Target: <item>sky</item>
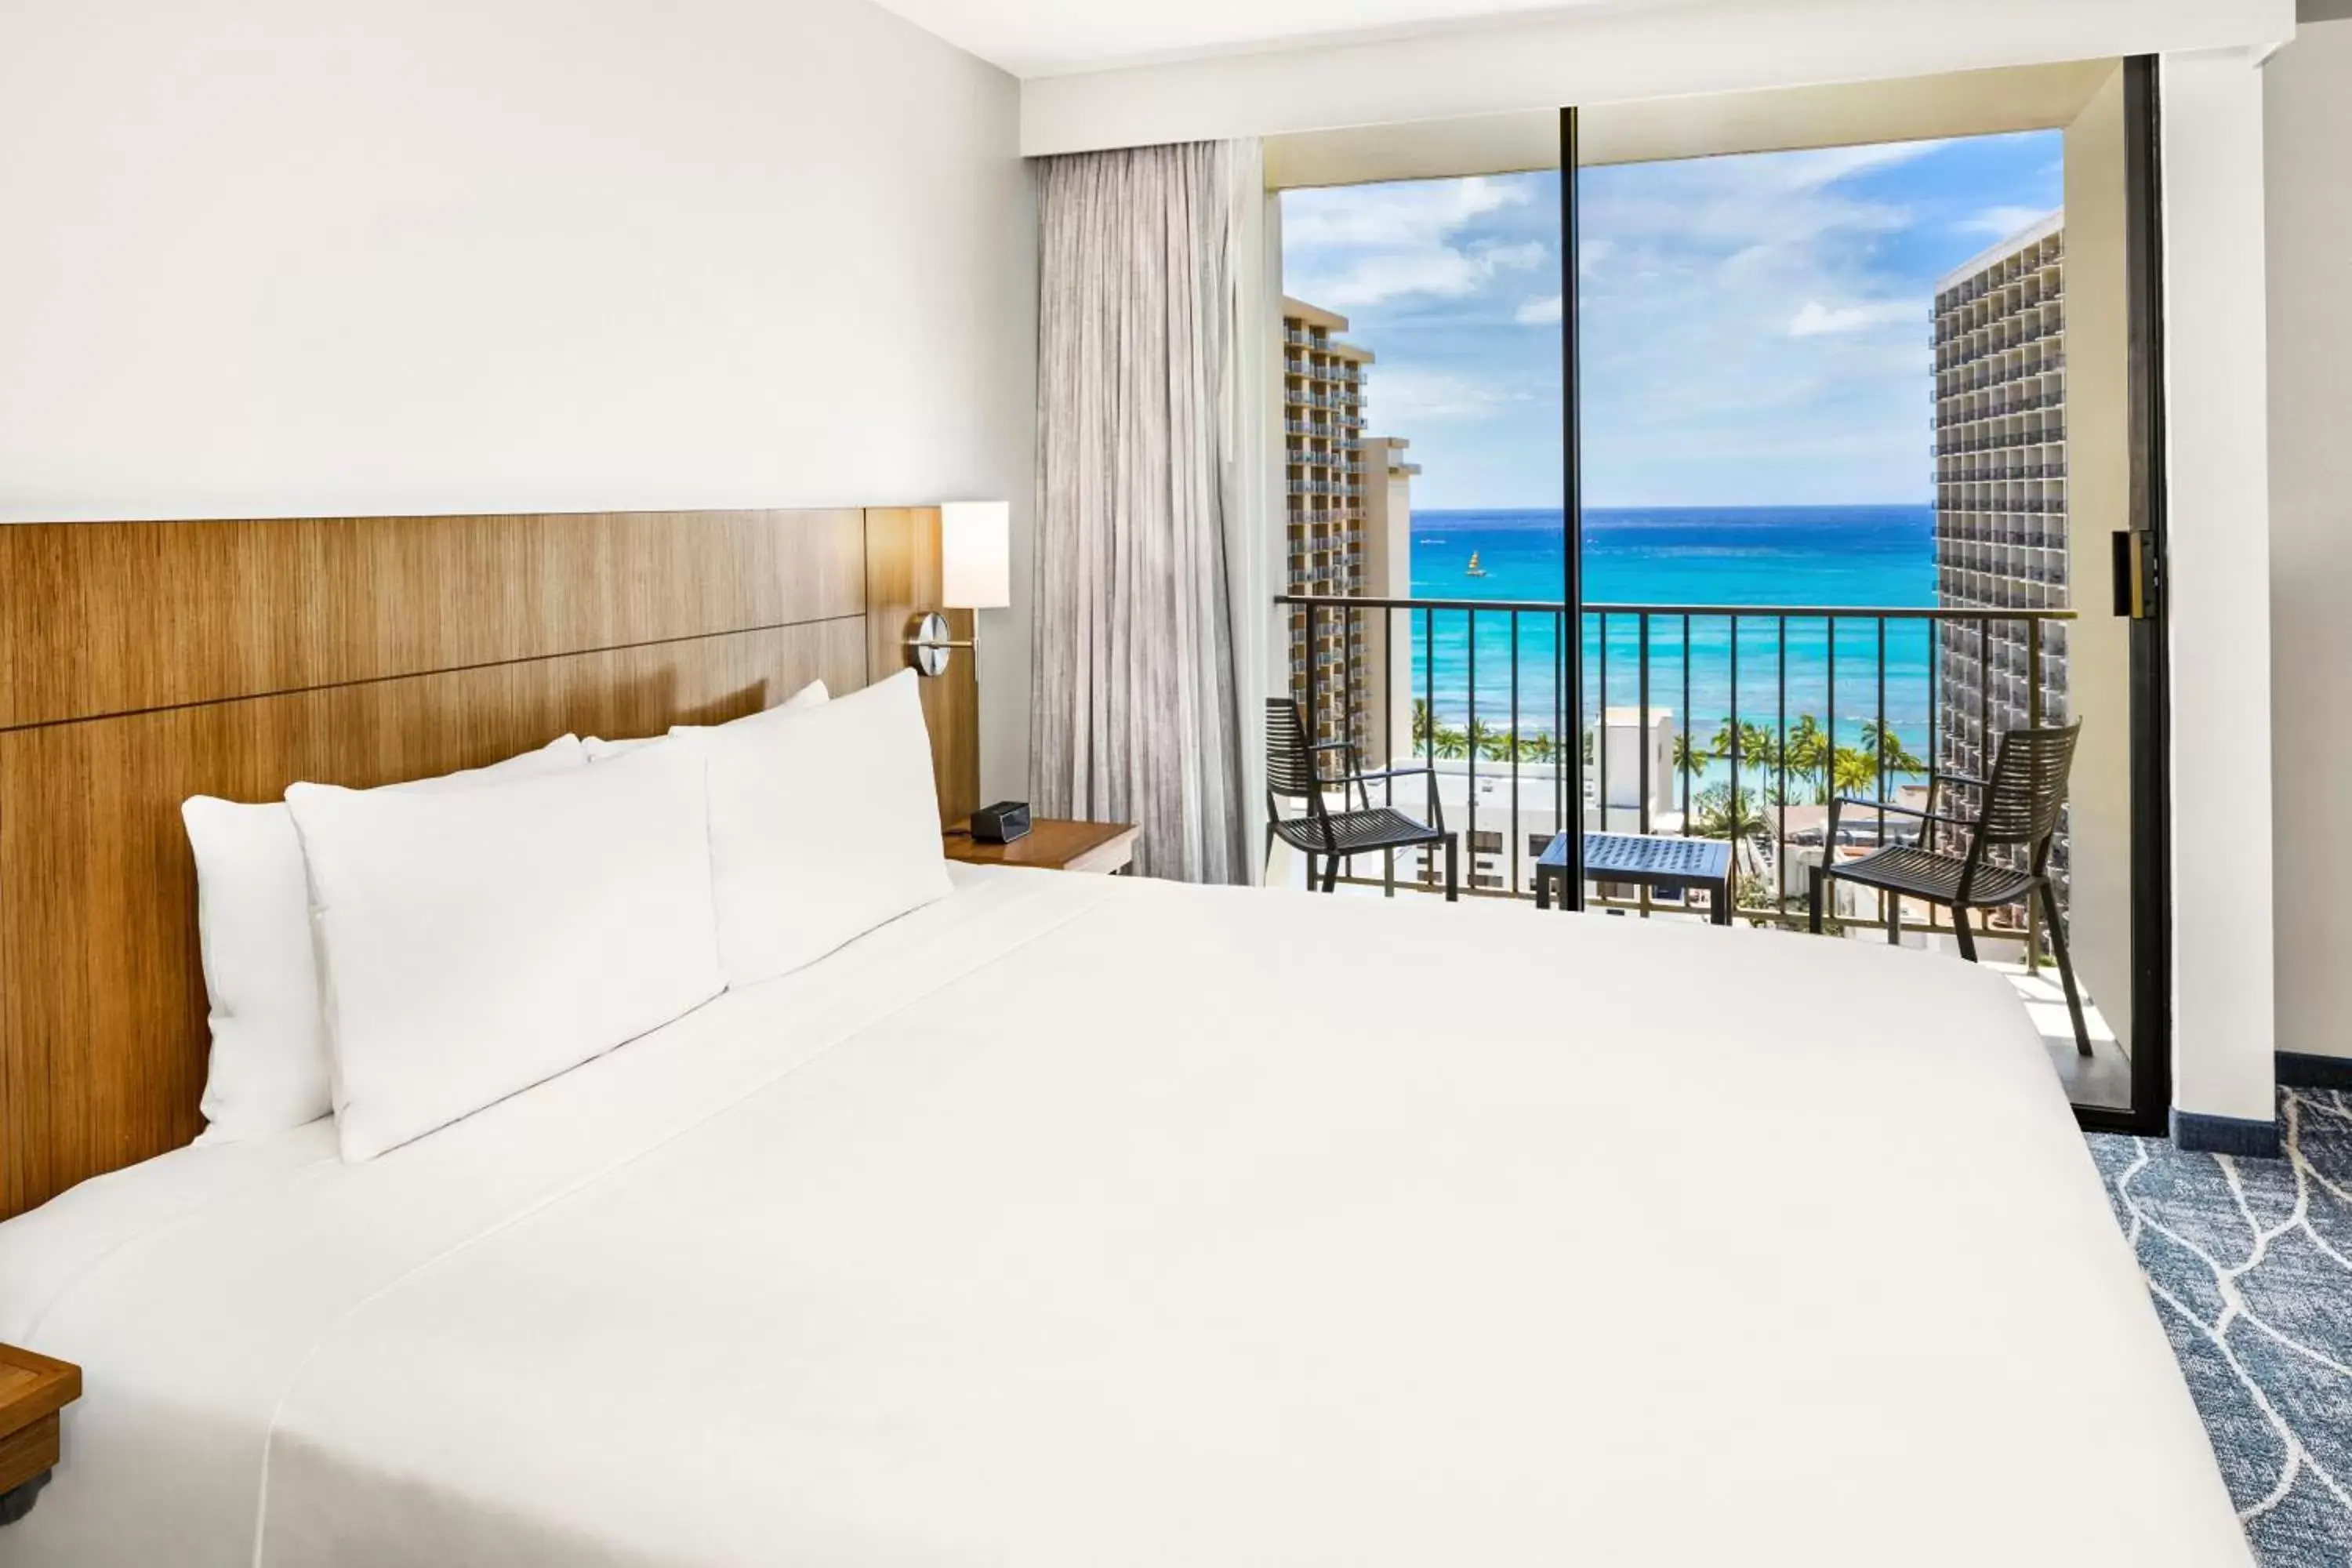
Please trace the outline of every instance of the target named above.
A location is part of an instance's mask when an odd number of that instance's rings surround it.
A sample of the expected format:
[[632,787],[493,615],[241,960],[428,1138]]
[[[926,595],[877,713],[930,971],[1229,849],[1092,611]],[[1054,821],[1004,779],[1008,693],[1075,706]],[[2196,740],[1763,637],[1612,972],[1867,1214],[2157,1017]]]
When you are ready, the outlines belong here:
[[[1930,300],[1941,275],[2062,204],[2062,133],[2053,132],[1591,168],[1580,173],[1580,304],[1584,333],[1582,431],[1588,507],[1923,503],[1931,499]],[[1372,350],[1367,434],[1405,437],[1423,471],[1414,485],[1416,509],[1557,508],[1560,494],[1561,406],[1559,174],[1540,174],[1287,191],[1281,199],[1286,292],[1349,317],[1348,338]]]

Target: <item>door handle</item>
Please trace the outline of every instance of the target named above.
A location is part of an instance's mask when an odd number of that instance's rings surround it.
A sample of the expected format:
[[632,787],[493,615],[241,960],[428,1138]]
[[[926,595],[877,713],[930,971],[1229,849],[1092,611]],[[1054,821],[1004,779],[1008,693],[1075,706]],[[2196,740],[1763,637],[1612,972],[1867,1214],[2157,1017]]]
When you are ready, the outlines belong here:
[[2137,620],[2147,618],[2148,611],[2147,564],[2143,533],[2137,530],[2116,531],[2111,536],[2112,595],[2113,614],[2120,617]]

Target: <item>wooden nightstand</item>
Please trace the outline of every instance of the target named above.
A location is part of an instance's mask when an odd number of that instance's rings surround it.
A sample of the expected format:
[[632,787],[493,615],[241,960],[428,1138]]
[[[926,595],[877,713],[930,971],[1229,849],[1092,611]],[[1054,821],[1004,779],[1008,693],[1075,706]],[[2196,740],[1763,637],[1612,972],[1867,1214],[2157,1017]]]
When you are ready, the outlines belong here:
[[28,1512],[59,1457],[59,1410],[81,1395],[81,1374],[79,1367],[0,1343],[0,1525],[11,1524]]
[[1130,868],[1139,830],[1134,825],[1035,818],[1030,833],[1008,845],[977,843],[969,837],[968,821],[957,824],[943,840],[948,858],[972,864],[1009,866],[1099,874],[1120,874]]

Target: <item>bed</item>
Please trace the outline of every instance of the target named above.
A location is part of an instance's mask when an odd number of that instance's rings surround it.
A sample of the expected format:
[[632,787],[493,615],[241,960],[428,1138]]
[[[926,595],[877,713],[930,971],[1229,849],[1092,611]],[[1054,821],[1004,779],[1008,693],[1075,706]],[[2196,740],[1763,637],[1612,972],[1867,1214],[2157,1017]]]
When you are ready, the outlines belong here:
[[[850,515],[465,520],[0,531],[13,592],[83,613],[0,621],[0,1098],[10,1218],[0,1224],[0,1337],[84,1367],[52,1485],[0,1542],[0,1564],[1347,1564],[1631,1563],[2232,1564],[2246,1553],[2207,1441],[2039,1041],[1999,976],[1925,955],[1749,930],[1533,917],[1507,902],[1348,900],[976,867],[820,960],[724,992],[626,1044],[354,1161],[341,1116],[239,1142],[191,1145],[205,1020],[176,802],[202,791],[267,801],[293,779],[377,784],[509,757],[567,728],[632,735],[766,710],[801,681],[881,682],[925,574],[921,519]],[[247,580],[289,548],[323,614],[227,630],[192,582]],[[943,772],[924,809],[972,795],[969,680],[905,710]],[[568,574],[593,613],[502,590]],[[112,623],[163,639],[152,659],[113,658]],[[384,581],[437,584],[432,617]]]
[[[90,1183],[0,1230],[0,1332],[89,1368],[55,1485],[0,1547],[0,1563],[1105,1564],[1677,1562],[2228,1564],[2245,1551],[2202,1432],[2039,1044],[1996,976],[1932,958],[1756,931],[1536,921],[1508,909],[1451,910],[961,868],[954,894],[796,975],[725,996],[654,1035],[369,1165],[343,1165],[316,1127],[258,1144],[184,1150]],[[1898,1040],[1857,1019],[1933,1018]],[[1733,1027],[1692,1000],[1742,997]],[[1387,977],[1302,988],[1297,973]]]

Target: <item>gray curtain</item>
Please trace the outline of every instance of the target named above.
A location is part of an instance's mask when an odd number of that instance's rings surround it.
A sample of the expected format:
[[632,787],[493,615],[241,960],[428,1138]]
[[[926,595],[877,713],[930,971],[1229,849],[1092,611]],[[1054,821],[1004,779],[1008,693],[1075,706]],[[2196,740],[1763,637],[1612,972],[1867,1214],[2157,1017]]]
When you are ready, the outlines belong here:
[[1032,795],[1043,815],[1138,823],[1138,871],[1187,881],[1239,882],[1249,879],[1228,523],[1243,505],[1236,401],[1248,359],[1236,341],[1245,204],[1261,199],[1252,144],[1212,142],[1048,158],[1039,173],[1040,289]]

